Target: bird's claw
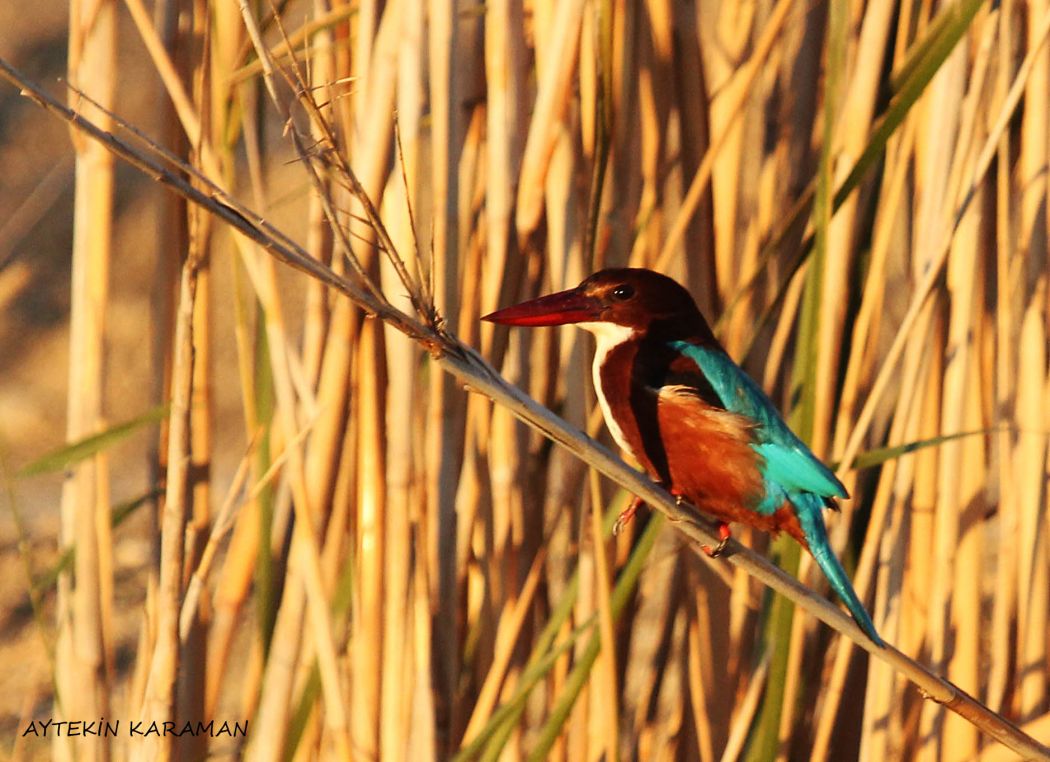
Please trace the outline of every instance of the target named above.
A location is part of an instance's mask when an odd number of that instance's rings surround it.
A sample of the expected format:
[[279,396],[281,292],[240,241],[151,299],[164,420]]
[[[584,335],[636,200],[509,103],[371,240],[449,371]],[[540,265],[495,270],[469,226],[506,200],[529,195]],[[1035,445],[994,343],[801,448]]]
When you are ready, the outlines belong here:
[[619,535],[633,518],[637,510],[642,503],[641,499],[635,496],[627,508],[619,514],[613,526],[612,531],[614,536]]
[[725,523],[721,523],[718,528],[718,533],[720,541],[713,549],[708,545],[702,545],[701,548],[709,557],[716,558],[722,555],[728,546],[729,541],[731,537],[731,531],[729,525]]

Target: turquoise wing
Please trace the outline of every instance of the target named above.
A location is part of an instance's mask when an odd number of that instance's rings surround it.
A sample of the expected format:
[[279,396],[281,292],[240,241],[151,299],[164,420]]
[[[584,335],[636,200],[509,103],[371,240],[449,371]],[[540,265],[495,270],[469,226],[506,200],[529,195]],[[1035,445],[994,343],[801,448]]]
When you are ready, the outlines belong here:
[[755,421],[755,441],[751,446],[764,460],[762,471],[768,493],[756,510],[765,514],[774,512],[793,494],[807,492],[824,498],[848,496],[845,488],[837,478],[789,428],[768,396],[723,350],[699,346],[683,341],[674,341],[671,346],[694,362],[726,409]]

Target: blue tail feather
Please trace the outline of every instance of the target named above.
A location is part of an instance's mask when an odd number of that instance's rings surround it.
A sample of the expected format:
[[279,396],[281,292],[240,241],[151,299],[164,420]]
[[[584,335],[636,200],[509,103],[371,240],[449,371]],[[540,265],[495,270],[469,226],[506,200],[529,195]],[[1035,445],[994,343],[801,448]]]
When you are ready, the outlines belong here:
[[803,496],[793,496],[800,524],[808,542],[810,551],[816,561],[829,581],[832,588],[843,602],[860,628],[879,646],[883,646],[884,642],[878,634],[868,613],[854,591],[851,581],[831,549],[824,524],[819,499],[808,501],[803,499],[816,496],[808,494]]

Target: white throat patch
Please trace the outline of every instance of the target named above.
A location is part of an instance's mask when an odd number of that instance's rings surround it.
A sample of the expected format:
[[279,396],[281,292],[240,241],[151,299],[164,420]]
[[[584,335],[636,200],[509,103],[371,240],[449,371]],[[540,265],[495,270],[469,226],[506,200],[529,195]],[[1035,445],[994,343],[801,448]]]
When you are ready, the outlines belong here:
[[637,329],[608,322],[595,321],[576,323],[577,326],[592,333],[596,339],[596,350],[592,366],[592,378],[595,391],[607,427],[620,448],[632,456],[636,457],[629,445],[627,440],[612,414],[609,404],[602,390],[600,374],[601,368],[609,352],[616,347],[635,336]]

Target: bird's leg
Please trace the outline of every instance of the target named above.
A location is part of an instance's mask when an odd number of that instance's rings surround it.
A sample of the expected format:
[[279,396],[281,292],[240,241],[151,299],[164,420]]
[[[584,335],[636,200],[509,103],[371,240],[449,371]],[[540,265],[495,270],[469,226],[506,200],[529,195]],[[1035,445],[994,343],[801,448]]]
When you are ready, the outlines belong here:
[[[681,511],[686,503],[684,496],[674,490],[670,490],[670,491],[675,500],[676,505]],[[668,520],[675,522],[682,520],[676,516],[669,515]]]
[[720,522],[718,529],[718,534],[721,541],[713,549],[707,545],[702,545],[701,549],[712,558],[718,558],[725,550],[731,537],[731,531],[729,525],[724,522]]
[[[725,522],[720,522],[718,528],[719,542],[713,549],[708,545],[701,545],[701,549],[712,558],[717,558],[724,552],[732,535],[729,524]],[[675,490],[670,490],[675,499],[677,506],[681,509],[686,503],[684,496]],[[673,521],[678,519],[672,518]]]
[[633,496],[631,501],[626,509],[620,513],[613,526],[613,535],[615,536],[622,532],[626,526],[633,518],[638,508],[645,502],[637,496]]

